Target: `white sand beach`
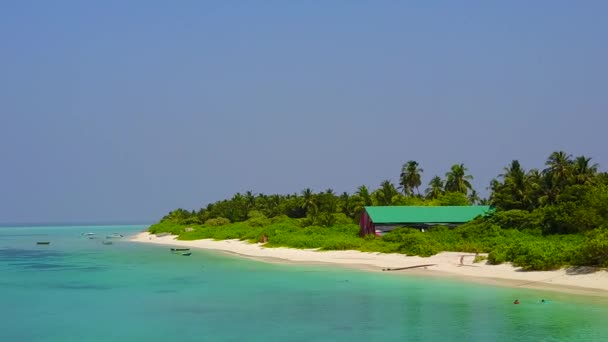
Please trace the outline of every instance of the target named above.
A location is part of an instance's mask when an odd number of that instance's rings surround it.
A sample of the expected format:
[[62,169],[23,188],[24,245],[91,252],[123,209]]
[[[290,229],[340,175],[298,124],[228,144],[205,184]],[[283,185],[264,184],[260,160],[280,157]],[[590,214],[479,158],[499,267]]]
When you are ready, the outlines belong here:
[[322,251],[287,248],[264,248],[262,244],[252,244],[237,240],[227,240],[217,241],[208,239],[189,241],[181,241],[170,235],[159,237],[146,232],[141,232],[130,239],[136,242],[222,251],[267,262],[319,264],[332,264],[359,268],[374,271],[381,271],[387,268],[401,268],[427,264],[432,266],[387,272],[393,274],[412,274],[449,277],[464,280],[504,286],[530,288],[597,296],[608,297],[608,272],[604,270],[596,270],[589,268],[564,269],[552,271],[523,271],[509,264],[491,265],[483,263],[473,263],[474,254],[454,252],[443,252],[430,257],[407,256],[400,254],[371,253],[356,251]]

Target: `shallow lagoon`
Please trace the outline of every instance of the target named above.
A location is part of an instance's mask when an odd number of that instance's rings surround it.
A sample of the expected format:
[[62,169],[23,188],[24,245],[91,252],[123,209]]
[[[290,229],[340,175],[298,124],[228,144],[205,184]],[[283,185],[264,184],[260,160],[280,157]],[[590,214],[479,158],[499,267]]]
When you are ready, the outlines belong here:
[[[446,279],[391,275],[324,266],[283,265],[269,264],[208,251],[194,250],[190,257],[170,253],[169,248],[128,242],[117,238],[111,246],[100,243],[111,233],[134,234],[144,226],[97,226],[93,227],[0,227],[0,323],[0,341],[165,341],[169,339],[184,341],[260,341],[265,340],[312,341],[542,341],[602,341],[608,334],[608,327],[604,322],[608,314],[608,299],[515,288],[495,287]],[[97,239],[80,236],[85,232],[95,232]],[[35,241],[52,241],[50,246],[37,246]],[[522,304],[513,306],[513,298],[519,298]],[[540,304],[541,297],[549,302]]]

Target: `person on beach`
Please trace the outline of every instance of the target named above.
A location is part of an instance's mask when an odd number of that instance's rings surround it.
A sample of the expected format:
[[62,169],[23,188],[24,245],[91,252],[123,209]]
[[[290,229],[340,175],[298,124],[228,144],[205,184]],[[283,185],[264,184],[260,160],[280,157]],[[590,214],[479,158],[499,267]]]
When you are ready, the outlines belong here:
[[519,300],[517,299],[516,298],[513,304],[520,304]]
[[464,256],[463,254],[460,258],[460,265],[463,265]]

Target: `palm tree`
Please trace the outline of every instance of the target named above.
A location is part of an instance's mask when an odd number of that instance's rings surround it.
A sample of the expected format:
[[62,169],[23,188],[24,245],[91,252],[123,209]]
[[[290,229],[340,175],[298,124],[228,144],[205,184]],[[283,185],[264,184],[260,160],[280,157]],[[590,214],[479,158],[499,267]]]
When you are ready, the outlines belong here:
[[597,175],[598,169],[599,168],[598,164],[591,164],[591,159],[584,156],[579,156],[574,160],[572,173],[574,183],[579,184],[589,184],[594,180]]
[[349,196],[348,192],[343,192],[339,197],[340,207],[341,205],[341,211],[348,216],[349,214],[348,206],[350,201],[350,194]]
[[559,195],[561,191],[561,188],[556,174],[552,173],[546,173],[541,179],[540,187],[539,192],[540,195],[538,200],[540,205],[548,205],[555,204]]
[[392,200],[393,196],[397,195],[398,193],[394,185],[388,180],[384,180],[381,184],[380,188],[374,191],[373,195],[379,205],[383,206],[387,206],[391,205]]
[[356,194],[360,197],[362,201],[364,206],[371,206],[372,204],[372,199],[370,195],[369,191],[365,185],[362,185],[358,187]]
[[530,188],[528,184],[528,178],[525,171],[521,166],[518,160],[513,160],[509,166],[505,168],[505,173],[500,175],[504,181],[504,185],[512,202],[515,202],[515,209],[524,209],[528,207],[528,197]]
[[282,197],[279,195],[271,195],[267,197],[267,205],[269,214],[268,215],[269,217],[273,217],[279,214],[279,206],[281,205],[282,201]]
[[418,189],[421,184],[421,174],[424,170],[418,167],[419,166],[418,162],[411,160],[402,166],[399,183],[402,190],[405,195],[412,195],[413,191],[414,187],[419,196],[420,194]]
[[255,197],[252,191],[246,191],[245,195],[244,195],[246,203],[247,203],[248,209],[251,209],[255,207]]
[[456,164],[452,166],[451,171],[447,172],[446,175],[445,192],[459,192],[467,194],[468,190],[472,190],[472,186],[470,182],[473,178],[471,175],[466,175],[467,169],[463,164]]
[[473,205],[478,204],[481,200],[481,199],[478,194],[475,190],[472,190],[471,194],[468,196],[468,200],[471,205]]
[[428,185],[430,186],[425,190],[426,197],[429,199],[435,199],[441,196],[444,192],[444,185],[443,181],[440,177],[436,175],[431,180]]
[[571,155],[567,154],[563,151],[557,151],[559,152],[554,152],[550,155],[545,164],[548,167],[542,172],[545,174],[551,173],[556,184],[560,186],[564,186],[566,181],[572,173],[571,166],[572,164]]
[[306,210],[307,213],[312,213],[312,214],[316,213],[317,209],[317,206],[315,196],[313,192],[310,188],[307,188],[302,191],[302,198],[301,207]]
[[530,207],[527,209],[531,210],[537,208],[540,204],[539,200],[542,194],[541,193],[542,189],[543,177],[542,172],[537,169],[531,169],[526,173],[527,183],[529,188],[528,192],[529,202]]

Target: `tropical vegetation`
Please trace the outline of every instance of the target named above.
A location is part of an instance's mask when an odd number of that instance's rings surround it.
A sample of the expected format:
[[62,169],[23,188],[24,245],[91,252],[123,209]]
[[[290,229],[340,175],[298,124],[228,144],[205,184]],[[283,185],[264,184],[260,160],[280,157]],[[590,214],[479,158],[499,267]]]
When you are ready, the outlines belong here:
[[[321,250],[341,250],[346,249],[427,256],[443,251],[457,251],[477,253],[488,253],[487,262],[495,264],[509,262],[526,270],[547,270],[569,265],[583,265],[608,267],[608,173],[599,171],[599,166],[584,156],[574,157],[560,150],[551,154],[545,162],[545,168],[525,170],[517,159],[508,164],[500,175],[489,184],[489,198],[482,200],[471,184],[472,178],[464,164],[454,164],[443,178],[434,174],[425,190],[421,191],[423,168],[414,160],[406,162],[401,169],[397,186],[389,180],[381,181],[377,189],[369,189],[363,184],[354,192],[337,194],[330,188],[318,193],[309,188],[297,193],[282,195],[255,194],[250,191],[235,194],[232,198],[212,203],[198,210],[175,209],[150,228],[151,233],[170,232],[185,240],[205,238],[222,239],[240,239],[258,243],[265,236],[266,247],[285,246],[299,248],[317,248]],[[490,203],[494,208],[492,213],[456,228],[435,227],[424,232],[406,227],[396,229],[382,236],[359,236],[358,220],[365,206],[376,205],[413,205],[420,206],[469,205]]]

